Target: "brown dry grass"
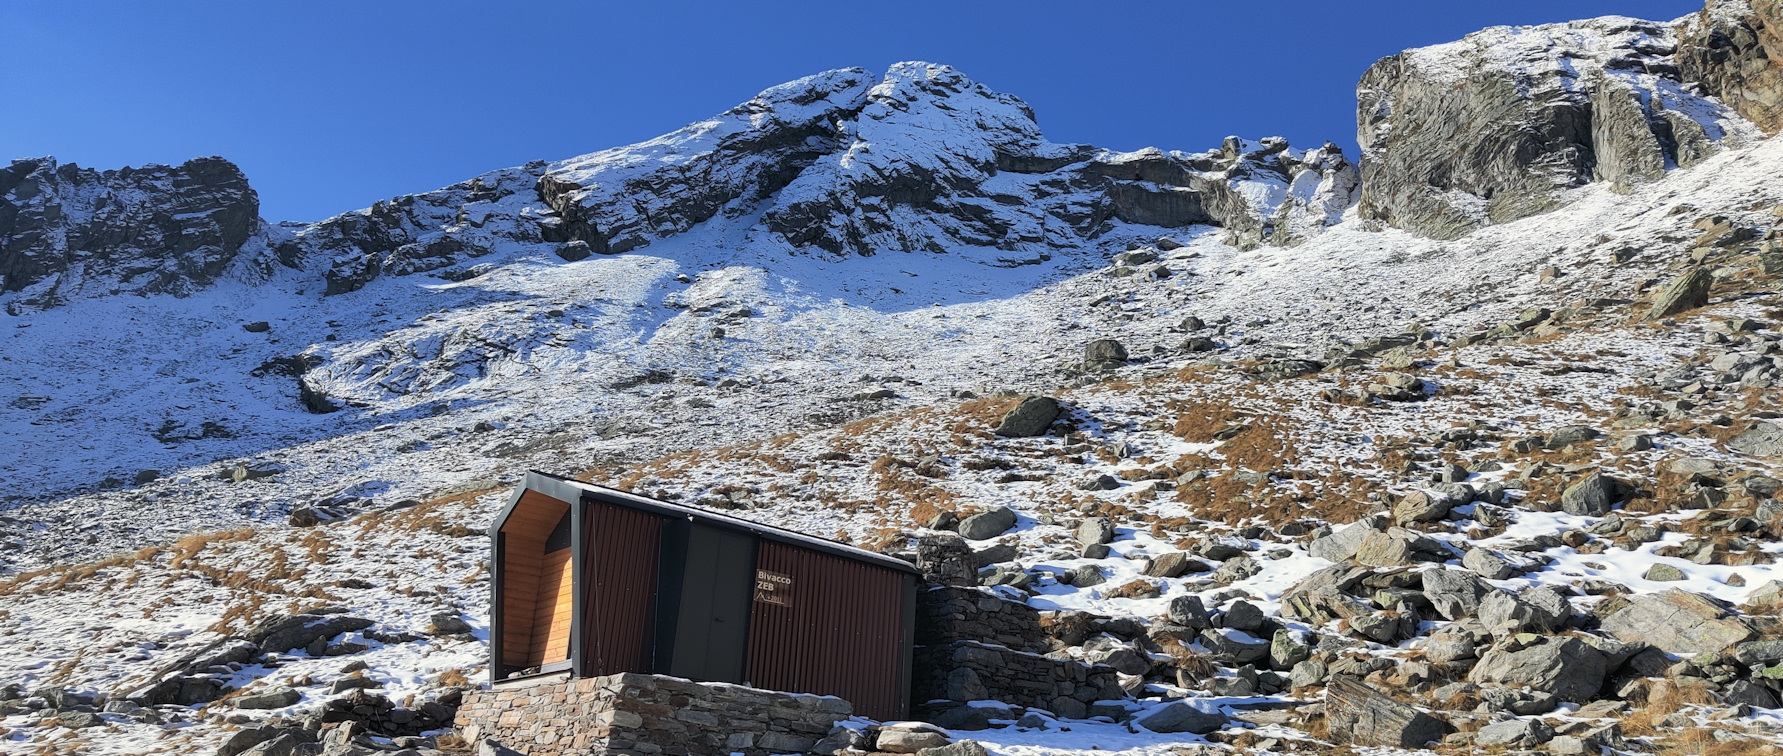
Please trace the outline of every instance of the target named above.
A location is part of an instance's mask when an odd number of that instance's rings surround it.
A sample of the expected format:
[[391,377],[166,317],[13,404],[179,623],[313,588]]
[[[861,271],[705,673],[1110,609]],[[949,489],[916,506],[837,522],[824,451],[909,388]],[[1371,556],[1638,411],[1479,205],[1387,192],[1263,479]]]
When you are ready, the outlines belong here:
[[1647,692],[1645,699],[1637,702],[1641,707],[1626,715],[1622,724],[1625,734],[1639,736],[1660,734],[1661,730],[1657,725],[1657,720],[1692,706],[1714,705],[1718,703],[1714,695],[1702,689],[1682,687],[1663,680],[1655,683]]

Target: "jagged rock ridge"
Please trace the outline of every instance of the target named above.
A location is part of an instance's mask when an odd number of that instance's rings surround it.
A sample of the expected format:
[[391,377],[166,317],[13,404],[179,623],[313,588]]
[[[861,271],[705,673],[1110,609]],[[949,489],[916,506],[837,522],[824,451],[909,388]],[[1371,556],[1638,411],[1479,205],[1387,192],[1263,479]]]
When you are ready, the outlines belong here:
[[[1334,144],[1305,153],[1292,151],[1283,139],[1229,140],[1219,149],[1195,155],[1151,149],[1127,153],[1046,142],[1029,107],[1016,97],[992,91],[944,64],[899,63],[878,80],[863,68],[833,70],[772,88],[729,111],[644,143],[492,174],[441,192],[402,198],[301,230],[280,249],[284,260],[324,259],[331,293],[353,290],[382,271],[400,273],[447,266],[458,252],[474,255],[508,242],[586,244],[568,256],[628,252],[717,218],[744,224],[739,233],[757,242],[834,255],[870,255],[885,252],[957,253],[998,267],[1042,262],[1059,250],[1081,247],[1112,229],[1115,222],[1164,227],[1209,224],[1227,227],[1241,243],[1296,244],[1336,221],[1355,197],[1359,175]],[[497,239],[470,239],[465,219],[479,228],[492,223]]]
[[[829,71],[768,89],[737,108],[656,139],[552,163],[542,161],[491,172],[437,191],[403,196],[312,224],[268,227],[255,236],[285,266],[320,273],[326,295],[355,291],[379,276],[431,272],[454,281],[477,275],[459,265],[495,252],[555,249],[566,259],[627,252],[715,220],[735,224],[739,242],[838,256],[904,252],[955,254],[998,267],[1043,262],[1062,250],[1086,248],[1121,223],[1169,228],[1207,223],[1228,228],[1234,243],[1294,245],[1336,222],[1358,192],[1358,172],[1335,145],[1297,152],[1279,137],[1253,142],[1230,137],[1220,148],[1197,154],[1149,149],[1128,153],[1046,142],[1030,108],[1015,96],[997,93],[945,65],[901,62],[880,78],[858,68]],[[207,158],[173,169],[159,166],[105,173],[103,180],[132,190],[127,212],[156,213],[188,223],[211,217],[217,231],[159,235],[151,239],[112,239],[135,225],[112,215],[83,213],[82,250],[114,262],[130,256],[162,275],[145,284],[136,269],[122,269],[116,291],[186,294],[213,281],[258,226],[252,192],[233,165]],[[46,160],[16,164],[11,173],[38,176],[6,199],[24,224],[7,241],[8,292],[35,285],[60,291],[17,298],[25,306],[53,306],[67,300],[69,285],[45,280],[70,268],[30,262],[63,256],[55,239],[28,232],[54,213],[13,194],[55,183],[54,162]],[[89,170],[63,181],[99,181]]]
[[186,294],[219,278],[260,228],[258,197],[236,165],[217,157],[196,158],[176,167],[157,165],[100,172],[46,158],[16,160],[0,171],[0,295],[11,295],[11,305],[53,306],[76,296],[96,296],[122,291]]

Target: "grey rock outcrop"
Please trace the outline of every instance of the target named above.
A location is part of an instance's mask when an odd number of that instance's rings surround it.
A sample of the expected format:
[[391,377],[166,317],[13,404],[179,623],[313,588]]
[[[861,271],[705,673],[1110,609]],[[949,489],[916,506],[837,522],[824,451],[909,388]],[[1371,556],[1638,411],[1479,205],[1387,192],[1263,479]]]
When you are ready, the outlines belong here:
[[1739,453],[1763,457],[1783,456],[1783,425],[1769,422],[1754,423],[1752,428],[1734,437],[1727,442],[1728,448]]
[[1717,97],[1767,132],[1774,133],[1783,128],[1783,59],[1783,3],[1776,0],[1709,0],[1703,10],[1685,19],[1679,31],[1679,45],[1676,61],[1681,74],[1686,80],[1700,83],[1709,94]]
[[1627,498],[1632,488],[1619,480],[1600,472],[1594,472],[1564,490],[1561,499],[1561,508],[1568,514],[1577,515],[1600,516],[1609,514],[1616,503]]
[[1695,267],[1683,274],[1667,286],[1655,299],[1646,317],[1650,320],[1664,318],[1704,306],[1708,303],[1710,290],[1713,283],[1713,276],[1707,268]]
[[1332,676],[1325,693],[1326,716],[1334,739],[1359,745],[1417,748],[1428,743],[1441,740],[1445,733],[1444,725],[1432,716],[1380,693],[1363,683],[1344,676]]
[[1421,573],[1424,596],[1445,619],[1458,620],[1476,615],[1480,602],[1492,588],[1472,572],[1438,568]]
[[455,281],[472,275],[457,264],[514,245],[543,245],[566,262],[631,251],[706,223],[760,216],[750,232],[775,237],[798,249],[837,256],[903,252],[944,253],[999,267],[1041,263],[1060,250],[1086,246],[1121,222],[1161,226],[1220,225],[1244,243],[1296,244],[1338,221],[1358,193],[1359,173],[1335,145],[1298,152],[1278,137],[1252,142],[1229,137],[1219,148],[1196,154],[1150,149],[1127,153],[1046,142],[1029,107],[1017,97],[992,91],[948,65],[897,63],[881,77],[859,68],[831,70],[771,88],[730,110],[650,141],[553,162],[540,161],[489,173],[435,192],[402,196],[294,230],[275,247],[286,264],[324,270],[327,294],[354,292],[380,276],[430,272]]
[[1642,642],[1669,653],[1688,654],[1719,652],[1754,636],[1751,628],[1710,599],[1678,589],[1671,589],[1662,593],[1642,596],[1602,621],[1602,630],[1621,640],[1629,643]]
[[1532,747],[1548,742],[1554,735],[1552,728],[1541,720],[1532,718],[1515,718],[1486,725],[1479,730],[1474,742],[1478,745],[1489,746]]
[[1006,437],[1027,437],[1044,435],[1049,427],[1061,413],[1061,408],[1057,400],[1046,396],[1031,395],[1023,398],[1019,404],[1005,413],[994,430],[995,435]]
[[1500,223],[1551,210],[1563,203],[1562,190],[1596,180],[1624,187],[1660,176],[1671,165],[1691,166],[1723,143],[1745,141],[1755,131],[1730,108],[1690,92],[1671,58],[1679,45],[1672,26],[1618,16],[1533,27],[1493,27],[1452,43],[1406,51],[1373,64],[1358,84],[1358,127],[1363,183],[1360,214],[1430,238],[1456,238],[1486,224]]
[[996,537],[1014,527],[1017,521],[1017,514],[1008,507],[1000,507],[962,519],[958,527],[959,535],[971,540],[984,540]]
[[1179,733],[1186,732],[1201,735],[1212,733],[1224,728],[1229,721],[1227,716],[1216,711],[1205,711],[1184,701],[1176,701],[1153,708],[1134,720],[1135,724],[1157,733]]
[[374,623],[370,620],[343,614],[314,615],[310,614],[273,615],[259,623],[248,635],[249,640],[260,645],[263,650],[270,652],[281,652],[305,647],[317,640],[327,640],[343,633],[356,631],[371,627]]
[[271,709],[282,708],[297,703],[301,698],[301,694],[291,688],[280,686],[260,692],[240,696],[230,701],[236,709]]
[[1480,685],[1494,683],[1513,687],[1528,686],[1554,695],[1565,701],[1584,702],[1594,695],[1602,685],[1606,669],[1605,656],[1596,649],[1574,638],[1518,636],[1481,654],[1479,662],[1469,673],[1469,681]]
[[123,293],[188,295],[223,276],[261,228],[258,197],[236,165],[217,157],[196,158],[177,166],[151,165],[100,172],[46,157],[14,161],[0,171],[0,294],[10,312],[56,306],[77,297]]

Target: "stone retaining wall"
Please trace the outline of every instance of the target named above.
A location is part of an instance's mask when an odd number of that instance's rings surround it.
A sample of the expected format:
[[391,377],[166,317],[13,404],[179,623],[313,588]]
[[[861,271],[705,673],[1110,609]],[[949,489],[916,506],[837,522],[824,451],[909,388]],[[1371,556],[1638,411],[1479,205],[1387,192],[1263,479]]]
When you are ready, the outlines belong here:
[[1040,624],[1038,611],[1027,604],[1004,599],[980,588],[936,587],[918,593],[916,629],[916,644],[923,646],[938,646],[961,640],[969,640],[998,644],[1016,650],[1044,653],[1051,647]]
[[852,704],[839,698],[774,692],[723,683],[700,683],[672,677],[628,673],[601,677],[576,679],[552,678],[530,684],[509,684],[490,690],[466,691],[455,722],[460,734],[471,743],[487,738],[528,756],[581,756],[585,754],[616,754],[624,756],[725,756],[736,752],[751,756],[807,752],[834,727],[835,723],[852,715]]
[[968,641],[957,641],[944,645],[919,647],[916,654],[914,697],[918,703],[944,699],[959,702],[975,700],[994,700],[1016,705],[1038,707],[1067,718],[1087,717],[1088,703],[1099,700],[1119,700],[1126,697],[1114,669],[1103,665],[1087,665],[1074,660],[1061,660],[991,644]]

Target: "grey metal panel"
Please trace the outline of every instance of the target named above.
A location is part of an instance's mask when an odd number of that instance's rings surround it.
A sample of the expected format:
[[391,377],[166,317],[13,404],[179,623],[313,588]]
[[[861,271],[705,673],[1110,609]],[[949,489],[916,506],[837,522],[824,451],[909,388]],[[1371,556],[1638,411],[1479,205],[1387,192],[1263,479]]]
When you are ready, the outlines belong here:
[[582,491],[599,500],[640,509],[671,518],[688,518],[720,527],[749,533],[759,537],[896,570],[910,574],[919,574],[914,566],[902,560],[833,541],[696,508],[658,500],[620,490],[537,471],[528,471],[525,486],[531,487],[534,481],[551,482],[551,486],[539,490],[554,497],[573,503]]
[[752,597],[756,540],[753,536],[695,521],[689,528],[685,564],[669,674],[696,680],[742,683],[744,676],[744,663],[748,637],[748,623]]

